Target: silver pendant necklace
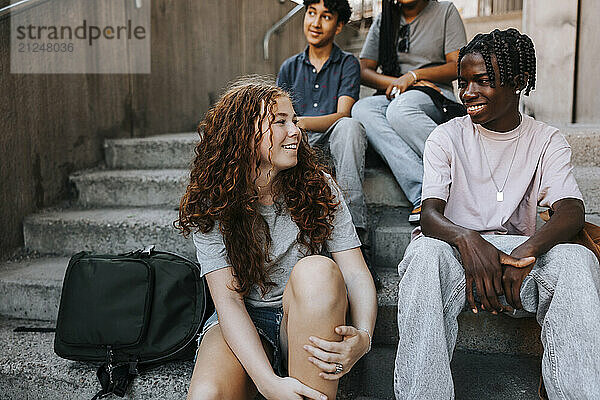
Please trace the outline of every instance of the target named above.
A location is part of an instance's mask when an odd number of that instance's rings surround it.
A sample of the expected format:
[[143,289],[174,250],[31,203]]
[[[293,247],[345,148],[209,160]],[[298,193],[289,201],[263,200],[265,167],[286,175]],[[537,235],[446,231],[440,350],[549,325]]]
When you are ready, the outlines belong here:
[[490,175],[493,184],[496,189],[496,202],[504,202],[504,189],[507,182],[515,159],[519,141],[521,134],[520,129],[522,118],[521,114],[519,112],[519,131],[516,142],[512,157],[507,174],[503,183],[501,187],[498,186],[494,178],[492,170],[483,141],[482,136],[483,136],[476,125],[474,124],[475,129],[479,135],[479,139]]

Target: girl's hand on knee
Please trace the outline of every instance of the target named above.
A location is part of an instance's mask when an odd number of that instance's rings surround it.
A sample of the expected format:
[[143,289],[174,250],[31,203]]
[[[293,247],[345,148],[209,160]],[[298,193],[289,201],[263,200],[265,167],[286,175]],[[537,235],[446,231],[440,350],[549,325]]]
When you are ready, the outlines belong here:
[[350,371],[357,361],[368,351],[370,344],[370,340],[366,332],[357,329],[351,326],[340,326],[335,329],[336,333],[343,337],[342,342],[332,341],[328,341],[314,336],[308,337],[313,345],[305,345],[304,349],[312,355],[307,359],[323,371],[318,375],[327,380],[337,380]]
[[268,400],[300,400],[304,399],[323,400],[327,400],[327,396],[313,389],[294,378],[290,377],[276,377],[275,381],[267,387],[261,388],[260,393]]

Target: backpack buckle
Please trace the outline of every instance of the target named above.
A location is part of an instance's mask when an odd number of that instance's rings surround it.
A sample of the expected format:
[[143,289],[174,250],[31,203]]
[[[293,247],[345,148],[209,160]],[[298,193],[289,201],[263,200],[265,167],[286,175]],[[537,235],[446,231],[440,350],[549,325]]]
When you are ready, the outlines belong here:
[[143,250],[141,252],[142,257],[143,255],[150,256],[152,252],[155,248],[155,245],[147,245],[149,246],[145,246]]

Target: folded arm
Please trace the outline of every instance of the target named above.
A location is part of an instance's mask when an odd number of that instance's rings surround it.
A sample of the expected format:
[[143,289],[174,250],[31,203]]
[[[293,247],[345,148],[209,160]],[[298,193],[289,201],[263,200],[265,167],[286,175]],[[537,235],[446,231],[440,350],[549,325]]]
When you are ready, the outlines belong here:
[[339,119],[343,117],[350,117],[352,107],[356,100],[349,96],[342,96],[338,99],[336,112],[331,114],[320,116],[303,116],[298,118],[298,127],[304,130],[315,132],[325,132]]
[[478,312],[474,300],[473,285],[475,284],[479,297],[484,308],[494,313],[504,311],[505,307],[501,305],[498,299],[499,295],[505,294],[505,286],[503,286],[503,270],[502,266],[511,265],[516,269],[525,269],[534,264],[536,258],[527,256],[519,257],[512,255],[508,255],[499,250],[486,240],[476,231],[456,225],[444,216],[446,202],[442,199],[432,199],[423,200],[421,220],[422,232],[427,236],[442,240],[456,247],[461,255],[462,265],[465,270],[466,286],[466,298],[473,312]]
[[394,86],[398,87],[400,93],[404,92],[408,87],[413,85],[418,81],[424,81],[446,83],[452,82],[457,76],[457,63],[459,50],[445,54],[446,63],[438,66],[422,68],[412,71],[417,76],[417,80],[412,74],[407,73],[399,77],[388,76],[377,72],[378,62],[375,60],[363,58],[360,59],[361,73],[361,83],[378,90],[385,90],[389,94]]
[[542,226],[535,234],[522,244],[513,250],[512,254],[519,257],[526,257],[530,256],[537,257],[545,253],[557,244],[567,242],[580,232],[584,225],[585,221],[585,210],[583,202],[579,199],[565,198],[555,202],[552,206],[553,213],[549,221]]

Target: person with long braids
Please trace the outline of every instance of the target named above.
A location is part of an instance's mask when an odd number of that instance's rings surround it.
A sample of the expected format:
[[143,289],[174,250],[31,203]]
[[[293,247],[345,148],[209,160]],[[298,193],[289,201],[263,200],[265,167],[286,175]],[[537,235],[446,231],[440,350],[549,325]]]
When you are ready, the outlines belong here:
[[[585,215],[582,197],[572,171],[570,146],[557,129],[519,112],[519,98],[536,87],[536,60],[534,46],[530,38],[514,29],[477,35],[458,55],[458,70],[460,97],[469,114],[438,126],[425,143],[421,234],[412,240],[398,268],[400,275],[398,306],[399,343],[395,363],[394,385],[397,399],[453,399],[454,394],[450,363],[456,342],[458,329],[457,317],[464,307],[477,314],[480,309],[494,314],[505,313],[511,316],[534,315],[542,328],[541,340],[543,345],[542,374],[549,399],[600,399],[600,269],[595,255],[585,247],[567,243],[583,228]],[[536,231],[537,207],[549,208],[553,213],[549,221]]]
[[204,324],[187,399],[253,399],[257,390],[267,399],[335,399],[338,381],[370,349],[377,308],[374,284],[360,251],[360,243],[342,195],[333,179],[318,162],[305,136],[297,127],[297,119],[288,92],[255,77],[235,83],[207,113],[198,130],[201,138],[196,148],[189,184],[181,202],[177,225],[185,235],[192,233],[202,274],[206,279],[217,311]]
[[414,86],[430,86],[449,100],[456,101],[451,82],[456,79],[456,62],[459,49],[466,44],[465,28],[453,2],[432,0],[382,0],[382,12],[374,19],[360,54],[361,84],[377,89],[376,95],[359,100],[352,109],[352,116],[361,122],[365,128],[368,142],[390,168],[396,180],[413,207],[408,221],[418,226],[421,209],[421,187],[423,171],[422,159],[424,143],[431,131],[443,121],[444,115],[428,94],[417,90],[408,90]]

